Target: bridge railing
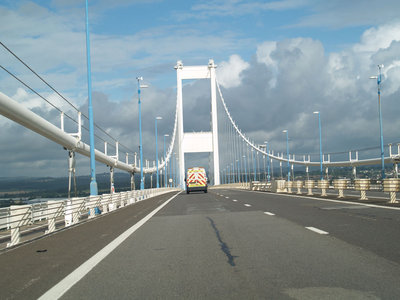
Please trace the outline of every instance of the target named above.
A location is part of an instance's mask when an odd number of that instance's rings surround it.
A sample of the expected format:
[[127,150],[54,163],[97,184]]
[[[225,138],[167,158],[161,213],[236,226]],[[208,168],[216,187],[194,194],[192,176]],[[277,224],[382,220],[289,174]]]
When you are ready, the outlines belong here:
[[[335,179],[330,181],[326,180],[300,180],[288,181],[283,179],[273,180],[271,182],[253,181],[239,185],[238,187],[255,191],[265,191],[279,193],[286,193],[290,194],[295,193],[299,195],[305,194],[313,197],[315,189],[320,190],[322,197],[327,197],[327,189],[333,189],[337,191],[337,198],[355,197],[357,195],[344,195],[344,190],[352,190],[360,192],[360,200],[368,200],[366,193],[368,191],[382,191],[389,194],[389,198],[387,202],[390,205],[399,206],[399,202],[396,198],[396,193],[400,191],[400,178],[386,178],[380,183],[376,183],[372,184],[370,179],[364,178],[357,178],[353,180],[347,179]],[[381,198],[381,196],[371,196],[374,202]]]
[[96,196],[79,197],[60,200],[54,200],[45,202],[26,205],[15,205],[5,208],[0,208],[0,249],[4,245],[7,247],[12,247],[24,241],[54,232],[59,229],[74,225],[84,220],[94,218],[101,214],[105,214],[146,199],[177,190],[173,188],[160,188],[154,189],[137,190]]

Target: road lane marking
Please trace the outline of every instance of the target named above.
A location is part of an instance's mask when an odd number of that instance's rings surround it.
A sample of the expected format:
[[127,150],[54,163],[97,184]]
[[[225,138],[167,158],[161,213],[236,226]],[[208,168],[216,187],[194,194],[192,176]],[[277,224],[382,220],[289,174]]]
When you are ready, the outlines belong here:
[[233,202],[237,202],[239,200],[233,199]]
[[227,197],[224,198],[229,199],[228,195]]
[[319,209],[326,210],[333,210],[350,209],[368,209],[371,207],[361,206],[352,206],[344,205],[342,206],[326,207],[322,207]]
[[251,206],[250,204],[244,204],[244,206],[248,207],[252,207]]
[[270,212],[264,212],[264,214],[271,216],[275,216],[275,214]]
[[182,192],[179,192],[173,196],[131,227],[124,232],[89,259],[45,293],[39,299],[45,300],[50,299],[58,299],[64,294],[87,274],[107,256],[115,249],[138,229],[143,225],[159,211],[178,195]]
[[319,234],[323,234],[324,235],[329,234],[329,233],[314,227],[305,227],[305,228],[310,230]]

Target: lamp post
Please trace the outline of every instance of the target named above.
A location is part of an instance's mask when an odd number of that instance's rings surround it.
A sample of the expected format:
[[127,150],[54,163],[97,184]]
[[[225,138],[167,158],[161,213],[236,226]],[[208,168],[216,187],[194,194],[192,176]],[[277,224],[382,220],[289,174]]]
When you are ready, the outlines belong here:
[[98,189],[96,180],[95,161],[94,128],[93,112],[92,103],[92,93],[91,70],[90,47],[89,29],[88,16],[88,0],[86,0],[85,4],[86,12],[86,38],[87,66],[88,100],[88,106],[89,128],[90,152],[90,164],[91,174],[90,191],[90,195],[93,196],[98,195]]
[[155,120],[155,133],[156,149],[156,181],[156,188],[159,188],[159,178],[158,161],[158,152],[157,135],[158,137],[157,130],[157,120],[161,120],[163,118],[161,117],[156,117]]
[[165,138],[169,136],[169,134],[164,134],[164,152],[165,168],[164,177],[165,181],[164,183],[164,187],[167,187],[168,183],[167,182],[167,168],[166,153]]
[[289,157],[290,159],[289,155],[289,151],[288,134],[288,130],[284,130],[281,132],[286,133],[286,142],[287,158],[287,168],[288,176],[287,174],[288,180],[289,183],[290,179],[290,168]]
[[320,177],[322,181],[323,179],[323,165],[322,148],[322,140],[321,127],[321,123],[320,112],[318,111],[314,111],[313,113],[318,115],[319,134],[319,141],[320,159]]
[[270,169],[269,154],[269,145],[268,141],[264,141],[265,145],[266,143],[267,159],[267,181],[270,182]]
[[381,109],[380,90],[380,86],[382,78],[381,75],[381,69],[384,67],[383,64],[379,64],[381,65],[378,65],[378,69],[379,73],[375,76],[371,76],[370,79],[376,79],[377,81],[378,95],[378,105],[379,117],[380,133],[380,137],[381,157],[381,176],[383,180],[385,178],[384,161],[384,153],[383,136],[382,117]]
[[140,165],[141,170],[140,185],[140,189],[143,190],[144,188],[143,166],[143,159],[142,140],[142,135],[141,116],[141,100],[140,96],[141,92],[140,88],[146,88],[149,86],[145,85],[140,85],[140,81],[144,80],[143,79],[143,77],[136,77],[137,81],[138,92],[138,96],[139,116],[139,139]]

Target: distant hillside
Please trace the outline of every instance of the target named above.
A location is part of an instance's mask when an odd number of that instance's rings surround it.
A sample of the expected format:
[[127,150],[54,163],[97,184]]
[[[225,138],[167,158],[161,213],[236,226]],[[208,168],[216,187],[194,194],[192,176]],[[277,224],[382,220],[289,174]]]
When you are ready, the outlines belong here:
[[[66,197],[68,193],[68,177],[57,178],[51,177],[35,178],[25,177],[14,178],[0,177],[0,198],[6,199],[13,198],[39,198],[37,197],[47,198]],[[125,173],[114,173],[114,184],[116,191],[130,190],[130,175]],[[89,195],[90,176],[77,176],[76,180],[77,184],[77,192],[78,196],[84,196]],[[110,190],[110,178],[109,173],[96,174],[96,180],[98,185],[99,193],[108,193]],[[140,178],[139,174],[135,174],[135,183],[137,189],[140,183]],[[150,187],[150,178],[148,175],[146,181],[146,187]],[[155,183],[155,177],[153,180],[153,186]]]

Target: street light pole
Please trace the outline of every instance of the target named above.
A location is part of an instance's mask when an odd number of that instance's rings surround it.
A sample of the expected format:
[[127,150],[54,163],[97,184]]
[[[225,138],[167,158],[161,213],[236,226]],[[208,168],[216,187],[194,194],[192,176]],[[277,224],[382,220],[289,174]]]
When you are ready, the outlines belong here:
[[319,111],[315,111],[312,113],[317,114],[318,114],[318,118],[319,132],[319,141],[320,159],[320,177],[322,181],[323,179],[323,165],[322,148],[322,140],[321,127],[321,123],[320,112]]
[[86,6],[85,4],[86,12],[86,41],[87,63],[87,70],[88,92],[88,107],[89,129],[90,155],[91,182],[90,183],[90,195],[93,196],[98,195],[98,189],[96,180],[95,161],[95,154],[94,131],[94,124],[92,102],[92,91],[91,70],[90,47],[89,29],[88,14],[88,0],[86,0]]
[[159,188],[159,178],[158,161],[158,152],[157,135],[158,137],[157,130],[157,120],[161,120],[163,118],[161,117],[156,117],[155,120],[155,132],[156,148],[156,188]]
[[382,63],[378,66],[379,74],[375,76],[371,76],[370,79],[376,79],[377,81],[378,95],[378,106],[379,116],[380,134],[380,138],[381,158],[381,176],[383,180],[385,177],[384,154],[383,135],[382,117],[381,108],[380,89],[381,79],[382,81],[381,73],[381,69],[384,67]]
[[138,92],[138,96],[139,116],[139,139],[140,165],[141,170],[140,185],[140,189],[143,190],[144,188],[143,166],[143,158],[142,139],[141,112],[141,97],[140,99],[141,90],[139,89],[143,88],[148,87],[144,85],[140,85],[140,81],[144,80],[143,79],[143,77],[136,77],[137,81]]
[[164,152],[165,168],[164,177],[165,181],[164,179],[165,183],[164,181],[164,187],[167,187],[168,183],[167,182],[167,168],[166,153],[165,138],[169,136],[169,134],[164,134]]
[[288,176],[287,174],[288,179],[288,183],[290,180],[290,168],[289,157],[290,159],[289,155],[289,151],[288,134],[288,130],[283,130],[283,133],[286,133],[286,139],[287,161],[287,168]]

